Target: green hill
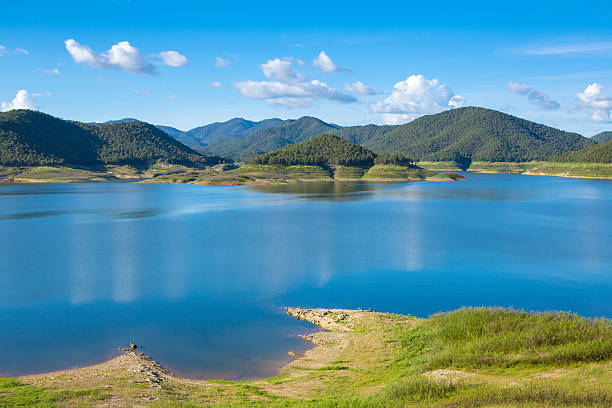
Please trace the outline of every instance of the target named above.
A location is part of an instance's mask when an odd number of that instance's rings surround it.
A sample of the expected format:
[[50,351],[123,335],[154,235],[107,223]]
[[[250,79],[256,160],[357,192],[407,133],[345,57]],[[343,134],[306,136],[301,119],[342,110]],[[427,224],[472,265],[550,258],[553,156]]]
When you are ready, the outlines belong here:
[[374,163],[376,155],[372,152],[362,147],[335,135],[328,134],[324,134],[300,143],[289,145],[262,155],[248,159],[248,164],[277,165],[304,165],[325,166],[336,165],[362,167],[371,167]]
[[63,120],[40,112],[25,110],[13,110],[0,114],[0,165],[11,166],[31,166],[64,164],[75,165],[123,164],[146,165],[159,161],[180,164],[197,165],[217,163],[219,159],[204,157],[176,140],[154,126],[143,122],[136,121],[118,122],[107,124],[88,124]]
[[450,110],[433,115],[425,116],[364,142],[364,146],[376,152],[400,153],[417,161],[456,161],[467,165],[472,161],[503,162],[522,162],[536,160],[547,160],[554,156],[589,146],[593,141],[575,133],[570,133],[532,122],[493,110],[475,107],[467,107]]
[[550,161],[572,163],[612,163],[612,139],[610,141],[599,143],[580,150],[567,153],[558,157],[554,158]]
[[606,131],[595,135],[591,137],[592,140],[598,143],[605,142],[612,140],[612,131]]
[[231,157],[238,160],[242,160],[280,148],[287,145],[301,142],[325,133],[337,135],[357,144],[361,144],[375,137],[381,136],[395,128],[394,126],[380,126],[374,125],[343,127],[325,122],[313,117],[303,117],[296,120],[287,120],[275,126],[260,130],[244,138],[211,143],[206,147],[206,151],[226,157]]

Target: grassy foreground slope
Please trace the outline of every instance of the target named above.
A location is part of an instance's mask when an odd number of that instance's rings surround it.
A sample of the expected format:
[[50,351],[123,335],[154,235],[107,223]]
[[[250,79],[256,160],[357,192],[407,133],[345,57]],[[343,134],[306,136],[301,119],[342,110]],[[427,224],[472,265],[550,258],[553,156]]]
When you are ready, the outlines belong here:
[[364,142],[364,146],[376,152],[400,153],[418,161],[455,161],[467,168],[471,161],[504,162],[525,162],[535,160],[546,160],[569,151],[577,150],[593,144],[593,141],[580,135],[559,130],[493,110],[475,107],[465,107],[446,111],[438,114],[425,116],[398,127],[389,132]]
[[529,313],[497,308],[465,308],[420,319],[402,315],[355,310],[288,308],[288,315],[314,323],[327,331],[302,336],[316,346],[285,366],[276,377],[249,381],[201,381],[178,377],[144,356],[131,352],[96,366],[16,379],[0,379],[0,406],[131,406],[178,407],[218,406],[231,407],[357,407],[364,408],[403,407],[603,407],[612,405],[612,326],[609,320],[593,320],[566,313]]

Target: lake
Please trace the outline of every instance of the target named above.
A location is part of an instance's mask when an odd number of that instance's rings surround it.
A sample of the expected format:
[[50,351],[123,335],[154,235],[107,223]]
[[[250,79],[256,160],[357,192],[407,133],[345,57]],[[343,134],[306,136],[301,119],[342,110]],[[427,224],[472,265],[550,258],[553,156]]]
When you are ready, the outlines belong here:
[[0,375],[17,375],[49,371],[100,362],[118,354],[132,340],[146,353],[178,374],[196,378],[250,378],[274,375],[290,358],[286,352],[307,350],[309,344],[295,336],[315,331],[312,326],[285,316],[280,306],[361,308],[423,316],[468,305],[496,305],[536,311],[569,310],[587,316],[612,316],[612,182],[521,175],[464,173],[469,181],[392,184],[327,183],[252,187],[134,184],[126,182],[0,186]]

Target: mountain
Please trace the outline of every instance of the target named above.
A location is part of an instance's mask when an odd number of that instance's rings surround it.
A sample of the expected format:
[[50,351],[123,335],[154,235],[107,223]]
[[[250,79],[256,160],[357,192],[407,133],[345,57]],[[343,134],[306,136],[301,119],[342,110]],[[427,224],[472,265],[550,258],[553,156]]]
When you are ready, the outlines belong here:
[[360,144],[372,138],[381,136],[394,129],[394,126],[380,126],[374,125],[343,127],[325,122],[313,117],[306,116],[295,120],[286,120],[276,126],[261,130],[239,140],[228,140],[217,143],[211,143],[206,147],[206,151],[225,157],[230,157],[237,160],[244,160],[253,156],[271,151],[290,144],[298,143],[325,133],[337,135],[355,143]]
[[339,165],[361,167],[371,167],[374,163],[376,155],[372,152],[358,145],[338,136],[327,134],[323,134],[316,137],[312,138],[300,143],[288,145],[276,150],[249,159],[246,163],[253,164],[280,165],[315,165],[322,166]]
[[203,145],[237,139],[249,136],[257,131],[277,126],[283,122],[281,119],[268,119],[258,122],[251,121],[240,118],[236,118],[223,122],[217,122],[204,126],[192,129],[186,132],[190,136],[198,140]]
[[566,153],[558,157],[553,158],[552,161],[572,163],[612,163],[612,140],[609,141],[598,143],[580,150]]
[[593,141],[578,134],[566,132],[493,110],[475,107],[466,107],[446,111],[433,115],[424,116],[365,142],[364,146],[376,152],[400,153],[418,161],[456,161],[464,164],[473,161],[504,162],[522,162],[536,160],[546,160],[569,151],[578,150],[593,144]]
[[110,120],[105,122],[99,123],[90,123],[93,124],[107,124],[122,123],[139,121],[138,119],[132,118],[125,118],[121,119],[115,120]]
[[156,125],[156,127],[183,144],[193,149],[202,150],[205,148],[205,145],[201,143],[198,139],[192,136],[186,132],[180,130],[169,126]]
[[598,143],[604,142],[612,140],[612,131],[605,131],[591,137],[592,140]]
[[137,121],[118,122],[107,124],[88,124],[63,120],[40,112],[28,110],[11,110],[0,115],[0,165],[13,166],[29,166],[59,164],[81,165],[120,164],[146,165],[159,161],[163,161],[180,164],[190,164],[197,165],[218,162],[218,158],[206,158],[166,134],[152,125]]

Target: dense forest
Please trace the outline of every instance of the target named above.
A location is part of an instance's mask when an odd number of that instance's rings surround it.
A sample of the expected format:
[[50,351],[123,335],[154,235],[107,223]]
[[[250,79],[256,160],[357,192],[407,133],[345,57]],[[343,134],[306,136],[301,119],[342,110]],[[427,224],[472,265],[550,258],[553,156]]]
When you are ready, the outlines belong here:
[[595,135],[591,138],[592,140],[598,143],[606,142],[612,140],[612,131],[604,131],[606,132],[602,132]]
[[217,141],[211,140],[203,149],[216,155],[242,160],[280,148],[286,145],[302,142],[324,133],[333,134],[363,146],[377,153],[398,153],[419,161],[454,161],[468,164],[472,161],[507,162],[522,162],[534,160],[547,160],[555,156],[589,146],[594,142],[575,133],[566,132],[492,110],[474,107],[449,110],[438,114],[425,116],[401,126],[381,126],[373,125],[342,127],[311,117],[303,117],[297,120],[288,120],[245,136],[238,136]]
[[522,162],[534,160],[547,160],[554,156],[570,151],[577,150],[593,144],[591,140],[577,134],[566,132],[522,119],[496,111],[477,107],[468,107],[450,110],[433,115],[425,116],[398,127],[383,135],[367,141],[362,145],[376,152],[400,153],[419,161],[457,161]]
[[588,147],[584,149],[564,154],[558,157],[553,158],[551,161],[573,163],[612,163],[612,140],[600,143]]
[[281,148],[247,160],[247,164],[284,165],[315,165],[324,166],[339,165],[359,167],[371,167],[374,163],[376,155],[372,152],[362,147],[337,136],[329,134],[324,134],[303,142],[286,146]]
[[113,164],[128,164],[143,166],[159,161],[180,164],[195,165],[214,164],[221,162],[219,158],[202,156],[152,125],[143,122],[131,121],[95,125],[63,120],[40,112],[25,110],[13,110],[0,114],[0,164],[7,166],[29,166],[59,164],[84,165]]

